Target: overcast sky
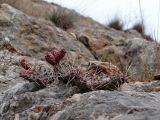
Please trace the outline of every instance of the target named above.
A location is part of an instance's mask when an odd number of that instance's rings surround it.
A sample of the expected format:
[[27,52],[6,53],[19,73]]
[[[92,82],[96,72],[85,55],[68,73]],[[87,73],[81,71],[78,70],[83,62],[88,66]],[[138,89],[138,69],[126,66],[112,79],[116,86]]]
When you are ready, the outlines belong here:
[[[120,18],[123,22],[125,25],[125,29],[132,27],[135,23],[140,22],[141,22],[141,18],[140,9],[139,0],[45,0],[47,1],[56,3],[71,9],[73,9],[82,14],[86,16],[89,16],[103,24],[107,24],[110,21],[116,17]],[[160,0],[140,0],[141,4],[142,11],[142,15],[144,20],[144,22],[146,29],[146,33],[151,35],[159,39],[160,42],[160,28],[159,30],[160,24]]]

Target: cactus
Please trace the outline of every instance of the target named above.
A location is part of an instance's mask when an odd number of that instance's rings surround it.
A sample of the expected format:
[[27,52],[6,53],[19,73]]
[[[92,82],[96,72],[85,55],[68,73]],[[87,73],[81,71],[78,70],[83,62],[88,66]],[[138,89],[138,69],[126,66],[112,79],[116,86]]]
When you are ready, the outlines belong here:
[[63,49],[51,48],[53,49],[49,52],[47,54],[45,57],[46,61],[52,65],[57,65],[55,64],[59,63],[59,61],[63,59],[66,53],[67,52]]
[[49,67],[45,65],[33,65],[27,66],[30,64],[25,61],[25,63],[23,59],[21,62],[22,64],[23,62],[22,67],[25,69],[23,70],[19,73],[19,76],[30,82],[34,82],[38,84],[39,86],[43,86],[44,87],[52,83],[53,82],[54,82],[56,75],[54,75],[55,72]]
[[63,82],[66,84],[70,84],[75,85],[83,92],[91,91],[96,90],[112,90],[116,89],[122,84],[127,81],[125,77],[117,67],[110,63],[104,62],[95,61],[91,61],[91,65],[83,72],[74,65],[69,62],[69,60],[64,62],[63,58],[65,57],[66,52],[64,49],[52,48],[50,52],[49,51],[45,57],[45,58],[48,63],[52,65],[53,66],[41,65],[33,65],[29,64],[25,59],[21,60],[20,64],[25,69],[20,72],[20,77],[21,77],[31,82],[34,82],[41,86],[47,86],[54,82],[54,80],[58,80]]
[[30,69],[31,67],[31,65],[24,59],[23,58],[20,62],[20,65],[26,70]]

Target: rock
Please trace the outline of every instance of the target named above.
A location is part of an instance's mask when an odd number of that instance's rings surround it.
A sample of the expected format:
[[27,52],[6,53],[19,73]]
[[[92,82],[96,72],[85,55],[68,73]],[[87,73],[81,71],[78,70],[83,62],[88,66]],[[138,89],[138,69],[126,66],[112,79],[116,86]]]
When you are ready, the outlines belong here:
[[123,84],[120,88],[121,91],[129,91],[144,92],[159,92],[160,90],[160,86],[159,88],[160,84],[160,81],[153,81],[149,82],[142,82],[128,83]]
[[52,119],[50,120],[72,120],[70,119],[77,120],[105,120],[109,120],[107,119],[114,120],[136,120],[140,119],[143,120],[147,120],[145,119],[151,120],[156,119],[154,120],[159,120],[159,114],[160,108],[155,106],[159,106],[160,102],[160,97],[158,93],[134,93],[120,92],[112,91],[114,92],[104,91],[96,91],[92,92],[83,94],[77,94],[73,96],[70,100],[74,103],[69,107],[63,110],[58,112],[50,118]]
[[0,114],[0,119],[11,120],[13,120],[16,114],[26,110],[33,106],[36,102],[35,98],[33,97],[36,97],[31,95],[29,96],[26,94],[22,94],[17,96],[11,96],[13,97],[6,101],[3,101],[2,105],[1,103]]
[[6,90],[4,94],[5,94],[3,98],[3,101],[7,100],[11,98],[15,95],[24,94],[22,93],[28,92],[32,92],[36,91],[40,89],[39,86],[38,86],[34,83],[19,83],[17,84],[10,89],[8,89],[7,92]]
[[[153,72],[159,71],[159,67],[157,67],[159,62],[159,44],[158,44],[154,41],[149,41],[143,38],[140,34],[133,30],[127,31],[119,31],[112,29],[108,27],[105,27],[101,25],[96,23],[92,24],[93,20],[85,18],[80,19],[82,20],[76,21],[76,27],[72,29],[70,29],[70,31],[75,33],[77,37],[77,39],[83,43],[92,53],[99,60],[101,60],[105,62],[110,62],[119,67],[124,73],[129,72],[126,69],[130,68],[130,73],[133,73],[134,77],[138,79],[151,79],[146,75],[151,74],[156,74]],[[146,78],[142,78],[142,76],[147,76]]]
[[[22,84],[20,85],[22,86],[17,88],[17,85],[13,87],[13,88],[5,92],[6,93],[3,97],[3,100],[0,105],[0,119],[11,120],[13,119],[16,114],[19,114],[20,119],[26,119],[32,116],[36,116],[35,115],[36,112],[32,110],[37,106],[40,106],[45,109],[45,106],[48,107],[50,106],[57,107],[57,111],[51,111],[49,112],[53,112],[52,114],[60,110],[66,106],[65,103],[65,99],[80,91],[76,87],[68,86],[67,86],[61,83],[54,84],[51,86],[47,88],[36,91],[34,90],[37,90],[37,86],[35,89],[35,84],[29,85],[32,83],[28,83],[26,84]],[[26,87],[28,84],[28,88],[26,88]],[[45,110],[44,113],[42,114],[45,114]],[[47,115],[46,117],[48,117]],[[34,91],[36,92],[33,92]]]
[[[44,51],[47,49],[48,43],[53,44],[49,41],[53,41],[59,45],[64,47],[70,50],[72,55],[76,58],[82,58],[90,56],[82,60],[84,62],[90,58],[95,58],[107,62],[111,62],[115,65],[119,67],[123,72],[129,71],[125,70],[130,66],[130,72],[136,74],[133,76],[138,78],[136,79],[147,79],[142,77],[148,75],[144,73],[147,71],[153,73],[156,71],[159,71],[159,69],[155,63],[158,64],[159,62],[159,45],[155,42],[144,39],[143,35],[139,34],[137,31],[133,30],[119,31],[102,25],[89,18],[79,15],[78,14],[78,19],[74,21],[74,27],[70,29],[66,32],[54,26],[54,30],[50,22],[45,22],[42,20],[33,19],[27,23],[22,24],[21,31],[18,31],[22,34],[17,33],[19,37],[20,35],[22,39],[26,39],[26,41],[33,39],[31,43],[33,48],[29,48],[35,50],[23,50],[23,52],[28,54],[28,52],[41,57],[33,52]],[[53,9],[61,8],[62,7],[55,4],[50,4],[46,2],[37,0],[30,0],[26,3],[25,1],[20,1],[23,3],[21,7],[17,4],[13,5],[12,2],[6,1],[15,7],[20,10],[29,15],[43,17],[41,18],[46,18],[46,15],[51,14]],[[7,16],[3,13],[1,21],[3,28],[11,26],[15,26],[13,21]],[[43,11],[37,13],[32,11],[41,9],[43,6]],[[66,9],[69,13],[76,13],[72,10]],[[77,40],[83,43],[88,49],[81,45]],[[36,48],[35,45],[42,46],[42,48]],[[28,6],[30,6],[30,10],[27,11]],[[21,16],[20,19],[27,19]],[[81,48],[79,53],[77,48]],[[23,46],[27,46],[26,44],[22,44]],[[40,24],[40,21],[43,21],[42,24]],[[24,33],[27,32],[27,35],[21,33]],[[7,37],[10,39],[12,37]],[[155,73],[158,74],[160,73]],[[146,78],[149,79],[151,78]]]
[[[23,80],[19,78],[19,74],[20,69],[19,65],[19,61],[22,57],[26,57],[28,59],[32,62],[36,62],[41,60],[40,59],[44,60],[44,56],[46,52],[50,50],[53,46],[63,47],[64,48],[68,51],[67,55],[66,60],[69,55],[72,59],[73,58],[70,62],[74,61],[76,64],[76,62],[81,63],[94,59],[93,55],[90,52],[85,46],[78,41],[76,41],[74,37],[68,33],[54,26],[51,22],[46,20],[42,18],[38,18],[25,15],[25,14],[18,10],[6,4],[2,4],[0,8],[0,16],[1,14],[0,23],[0,59],[1,57],[0,64],[0,73],[3,75],[0,75],[0,96],[5,94],[3,92],[11,88],[15,85],[17,84],[17,86],[23,82]],[[26,89],[22,84],[21,88],[17,88],[18,92],[18,94],[21,90],[22,92],[27,90]],[[12,91],[15,95],[14,91],[10,90],[9,90],[12,95]],[[32,88],[32,84],[28,89]]]
[[[23,12],[28,15],[32,16],[41,17],[47,19],[48,19],[49,16],[52,12],[54,8],[55,10],[57,5],[53,5],[48,3],[48,2],[40,0],[26,0],[28,1],[24,0],[8,1],[9,0],[5,1],[7,0],[2,0],[1,2],[0,0],[0,4],[6,3]],[[22,4],[19,4],[20,3]]]
[[[0,77],[0,96],[5,94],[3,92],[11,88],[18,83],[22,84],[23,80],[19,78],[19,74],[18,74],[20,70],[19,64],[19,60],[23,57],[28,58],[31,62],[35,61],[34,62],[40,61],[40,59],[44,60],[44,54],[54,46],[62,47],[68,50],[67,56],[72,56],[73,60],[70,60],[71,62],[74,61],[81,63],[94,59],[94,58],[88,49],[82,44],[78,41],[76,41],[74,37],[68,33],[54,26],[51,22],[46,20],[42,18],[38,18],[25,15],[25,14],[18,10],[6,4],[2,4],[0,8],[0,16],[1,14],[0,22],[0,59],[1,57],[0,64]],[[17,88],[18,92],[23,91],[27,91],[22,86],[22,90],[21,88]],[[8,90],[12,93],[13,91]],[[32,88],[32,84],[30,87]]]
[[133,38],[135,39],[128,39],[128,40],[127,44],[125,48],[123,48],[124,58],[127,60],[123,60],[128,63],[129,63],[131,68],[133,68],[129,71],[132,73],[135,73],[135,75],[145,75],[149,77],[149,75],[152,75],[152,78],[156,72],[159,68],[157,67],[159,62],[159,57],[158,59],[159,53],[159,45],[154,42],[150,42],[143,39],[137,38]]
[[[102,25],[89,18],[78,15],[79,18],[74,21],[74,26],[66,31],[62,30],[46,19],[46,15],[52,13],[52,10],[61,7],[56,5],[37,0],[23,1],[18,1],[14,4],[17,9],[5,4],[0,5],[0,86],[0,119],[5,120],[33,120],[37,119],[48,120],[109,120],[159,120],[160,116],[160,108],[159,81],[151,81],[153,76],[159,75],[158,70],[159,72],[159,44],[153,41],[148,41],[142,37],[143,36],[133,30],[123,31],[119,31]],[[44,64],[48,65],[44,60],[45,55],[52,47],[63,48],[68,51],[59,67],[64,70],[62,74],[66,77],[66,81],[56,80],[48,86],[39,88],[36,84],[25,82],[19,76],[20,69],[19,64],[19,60],[25,58],[32,64]],[[131,82],[123,84],[126,80],[126,75],[133,76],[137,81],[146,81],[133,83]],[[68,78],[67,74],[74,75],[69,73],[76,73],[77,76],[73,80]],[[40,72],[41,78],[45,78],[44,74]],[[39,12],[38,8],[42,10],[43,5],[43,13]],[[85,64],[91,61],[88,68]],[[31,9],[27,11],[27,6],[31,6]],[[94,74],[97,69],[99,70],[96,75]],[[140,75],[145,74],[143,79]],[[147,83],[146,75],[148,75],[148,81]],[[70,64],[63,64],[67,61]],[[12,1],[6,1],[11,4]],[[74,12],[69,10],[66,12]],[[70,67],[71,71],[66,67]],[[23,2],[23,5],[18,2]],[[73,66],[70,66],[72,62]]]
[[25,14],[18,10],[6,4],[2,4],[0,10],[1,17],[0,24],[0,45],[7,41],[5,40],[10,41],[6,44],[16,52],[22,55],[29,56],[33,56],[37,58],[44,59],[44,58],[43,54],[50,50],[52,48],[56,46],[57,47],[62,47],[66,49],[66,50],[70,52],[68,54],[70,55],[77,60],[78,60],[82,59],[83,61],[82,62],[90,59],[94,59],[94,58],[88,49],[84,48],[86,47],[78,41],[76,41],[74,37],[66,32],[54,26],[51,22],[46,20],[42,18],[38,18],[25,15]]
[[[24,81],[21,79],[14,79],[11,77],[4,76],[0,75],[0,96],[2,94],[3,95],[6,90],[10,89],[10,87],[12,87],[18,83],[20,83]],[[12,74],[14,74],[13,72]]]

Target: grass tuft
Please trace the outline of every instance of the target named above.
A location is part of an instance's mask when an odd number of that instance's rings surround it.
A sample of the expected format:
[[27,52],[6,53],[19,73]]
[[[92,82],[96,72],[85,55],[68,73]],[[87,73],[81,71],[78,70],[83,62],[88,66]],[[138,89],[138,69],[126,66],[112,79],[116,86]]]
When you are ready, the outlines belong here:
[[133,29],[140,33],[144,39],[146,39],[150,41],[156,41],[154,39],[151,35],[147,35],[145,32],[145,26],[143,24],[139,23],[135,24],[132,28]]
[[136,24],[131,28],[142,34],[144,33],[144,26],[142,24],[138,23]]
[[117,18],[115,18],[115,19],[111,21],[108,25],[108,26],[113,28],[117,30],[123,30],[123,26],[124,26],[122,22]]
[[76,15],[72,12],[70,12],[63,8],[61,8],[53,10],[51,17],[50,15],[50,20],[58,27],[62,28],[62,29],[66,30],[72,27],[73,27],[74,24],[73,24],[76,18]]

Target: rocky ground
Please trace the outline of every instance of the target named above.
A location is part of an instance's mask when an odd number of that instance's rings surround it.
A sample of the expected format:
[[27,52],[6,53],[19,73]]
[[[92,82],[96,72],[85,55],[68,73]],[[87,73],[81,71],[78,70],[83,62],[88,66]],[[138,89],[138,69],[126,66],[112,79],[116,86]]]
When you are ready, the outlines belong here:
[[[58,27],[50,21],[40,16],[30,16],[30,14],[22,10],[21,11],[7,4],[2,4],[0,7],[0,82],[0,120],[160,120],[160,96],[159,92],[160,90],[158,76],[157,76],[155,81],[153,77],[159,74],[159,56],[160,52],[159,45],[154,41],[149,41],[143,38],[143,36],[134,30],[120,31],[102,25],[90,19],[79,15],[79,18],[74,21],[74,27],[64,30]],[[99,67],[105,69],[105,74],[112,80],[112,76],[123,74],[125,79],[123,84],[118,82],[119,86],[113,89],[109,89],[110,86],[97,88],[87,83],[90,89],[87,91],[81,91],[81,88],[79,84],[67,84],[63,82],[57,81],[46,87],[40,88],[33,82],[29,82],[18,76],[21,70],[20,63],[20,59],[26,59],[33,64],[47,64],[44,57],[47,52],[53,47],[64,48],[67,52],[68,56],[64,59],[69,59],[77,68],[80,64],[82,71],[85,71],[85,66],[93,62]],[[97,79],[99,80],[97,84],[101,83],[106,84],[105,80]],[[47,3],[37,1],[37,4],[43,5]],[[60,7],[53,4],[49,4],[50,7]],[[107,63],[111,61],[111,65]],[[69,10],[68,10],[70,12],[74,12]]]

